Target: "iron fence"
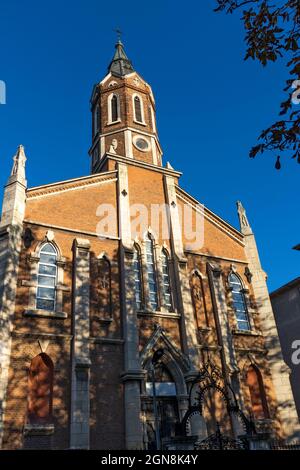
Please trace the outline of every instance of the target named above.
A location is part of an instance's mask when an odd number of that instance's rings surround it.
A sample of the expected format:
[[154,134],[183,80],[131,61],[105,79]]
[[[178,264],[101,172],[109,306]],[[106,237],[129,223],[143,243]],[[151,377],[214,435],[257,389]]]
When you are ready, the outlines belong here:
[[284,441],[278,441],[274,440],[270,442],[270,450],[300,450],[300,442],[293,441],[288,443]]

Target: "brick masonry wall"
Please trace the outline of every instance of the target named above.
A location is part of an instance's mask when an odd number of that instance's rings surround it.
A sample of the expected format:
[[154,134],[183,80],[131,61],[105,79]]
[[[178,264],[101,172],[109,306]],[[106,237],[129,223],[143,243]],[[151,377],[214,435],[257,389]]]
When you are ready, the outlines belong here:
[[114,181],[91,186],[68,191],[61,191],[42,197],[29,197],[27,200],[25,218],[26,219],[55,226],[60,226],[76,230],[82,233],[86,230],[95,234],[97,225],[100,219],[95,215],[100,204],[110,204],[116,208],[116,189]]
[[[12,355],[5,427],[4,448],[36,447],[67,448],[69,444],[69,419],[71,362],[70,357],[72,269],[72,249],[74,238],[81,237],[89,240],[91,256],[95,258],[104,253],[112,262],[112,321],[99,322],[99,328],[91,329],[90,345],[91,357],[91,389],[90,442],[91,448],[124,448],[124,417],[123,386],[120,380],[123,364],[122,324],[120,311],[119,264],[119,242],[115,240],[100,240],[94,235],[97,222],[96,210],[100,202],[110,203],[116,208],[116,185],[111,182],[68,191],[64,191],[39,197],[28,197],[25,219],[36,223],[25,225],[32,230],[33,240],[30,247],[21,252],[15,319],[14,323]],[[66,319],[28,318],[23,315],[29,300],[28,287],[22,285],[22,280],[30,281],[28,257],[45,238],[46,233],[52,225],[62,229],[52,228],[54,239],[65,259],[64,284],[67,289],[63,296],[63,310],[68,315]],[[255,305],[252,287],[245,278],[246,257],[242,244],[232,238],[223,229],[206,220],[204,245],[198,254],[187,253],[188,262],[187,275],[190,279],[193,269],[198,269],[204,277],[204,291],[207,314],[210,330],[197,332],[199,346],[211,348],[213,359],[220,364],[211,294],[206,275],[206,265],[207,261],[221,266],[224,285],[226,289],[226,278],[233,264],[249,290],[248,296],[253,303],[253,312],[259,311],[259,306]],[[41,352],[40,339],[47,340],[48,344],[42,346],[54,363],[53,419],[55,431],[51,439],[30,439],[24,442],[23,428],[26,422],[27,404],[27,386],[28,368],[33,357]],[[144,203],[150,212],[151,204],[165,204],[165,193],[162,173],[129,165],[128,170],[130,203]],[[263,353],[264,346],[262,336],[258,334],[250,336],[234,336],[233,340],[237,354],[237,364],[242,372],[249,366],[249,353],[261,367],[272,416],[276,417],[276,407],[271,379]],[[179,319],[173,318],[144,316],[137,318],[141,351],[153,332],[155,322],[162,326],[175,347],[180,349],[182,341]],[[246,406],[249,406],[249,394],[242,374],[241,378]],[[158,242],[162,247],[164,241],[170,250],[170,243],[159,233]],[[255,313],[253,320],[259,334],[260,328],[259,315]],[[234,314],[228,307],[229,324],[234,327]],[[195,329],[198,320],[195,316]]]
[[[31,229],[33,239],[30,247],[23,249],[21,254],[16,307],[14,322],[13,341],[5,424],[4,448],[11,449],[20,448],[58,448],[63,449],[69,447],[69,419],[70,397],[71,359],[70,353],[71,329],[72,253],[73,239],[81,235],[64,229],[57,230],[53,229],[54,239],[65,261],[63,282],[68,291],[63,293],[63,311],[68,315],[66,319],[61,319],[34,317],[25,317],[24,312],[28,306],[29,296],[29,287],[22,285],[24,281],[30,281],[30,264],[27,259],[36,249],[39,243],[43,241],[49,227],[39,226],[38,221],[71,229],[78,229],[78,220],[81,220],[80,229],[95,232],[97,222],[96,211],[97,204],[102,201],[115,203],[115,189],[113,184],[108,183],[104,190],[103,186],[66,192],[41,198],[28,200],[27,209],[27,218],[38,222],[24,225]],[[119,292],[118,255],[119,245],[117,240],[105,240],[83,234],[81,236],[89,239],[91,246],[91,255],[97,257],[103,252],[112,262],[112,313],[110,322],[104,322],[96,332],[92,331],[91,356],[92,361],[91,382],[99,387],[95,403],[98,399],[98,392],[101,388],[101,419],[93,413],[99,413],[98,408],[91,408],[91,444],[98,448],[111,442],[115,448],[124,446],[122,397],[119,376],[122,369],[122,352]],[[53,416],[54,434],[50,436],[32,436],[24,437],[23,429],[27,421],[28,375],[31,359],[42,352],[39,341],[43,342],[44,350],[54,363]],[[114,427],[102,427],[102,422],[110,422],[112,415],[115,423]],[[112,340],[112,344],[101,344],[102,338],[105,342]],[[107,389],[104,385],[107,379],[109,383]],[[105,378],[104,370],[108,371]],[[106,377],[111,373],[110,380]],[[116,428],[122,430],[117,433]]]

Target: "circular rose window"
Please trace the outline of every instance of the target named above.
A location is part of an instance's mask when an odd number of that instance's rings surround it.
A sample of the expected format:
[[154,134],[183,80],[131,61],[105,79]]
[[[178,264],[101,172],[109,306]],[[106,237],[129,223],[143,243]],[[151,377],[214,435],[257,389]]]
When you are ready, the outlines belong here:
[[148,140],[145,139],[141,137],[138,137],[134,138],[134,144],[138,149],[142,151],[148,151],[150,146]]

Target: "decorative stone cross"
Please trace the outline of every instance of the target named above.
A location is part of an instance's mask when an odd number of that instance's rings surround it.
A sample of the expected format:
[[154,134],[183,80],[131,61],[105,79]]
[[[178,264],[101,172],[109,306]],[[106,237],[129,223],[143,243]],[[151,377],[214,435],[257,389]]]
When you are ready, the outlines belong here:
[[102,278],[99,279],[99,285],[101,289],[109,289],[110,285],[109,281],[109,277],[107,275],[103,275]]

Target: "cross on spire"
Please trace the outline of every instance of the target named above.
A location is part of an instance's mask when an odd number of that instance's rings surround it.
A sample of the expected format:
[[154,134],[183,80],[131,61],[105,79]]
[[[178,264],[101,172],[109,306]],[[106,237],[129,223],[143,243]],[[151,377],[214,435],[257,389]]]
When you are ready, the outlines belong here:
[[124,47],[121,40],[122,31],[118,28],[114,30],[118,36],[118,40],[115,46],[115,53],[113,58],[108,68],[108,71],[117,76],[124,76],[134,71],[131,61],[128,58],[124,50]]
[[121,40],[121,39],[123,32],[118,28],[117,28],[114,30],[117,34],[117,38],[119,43],[123,42]]

